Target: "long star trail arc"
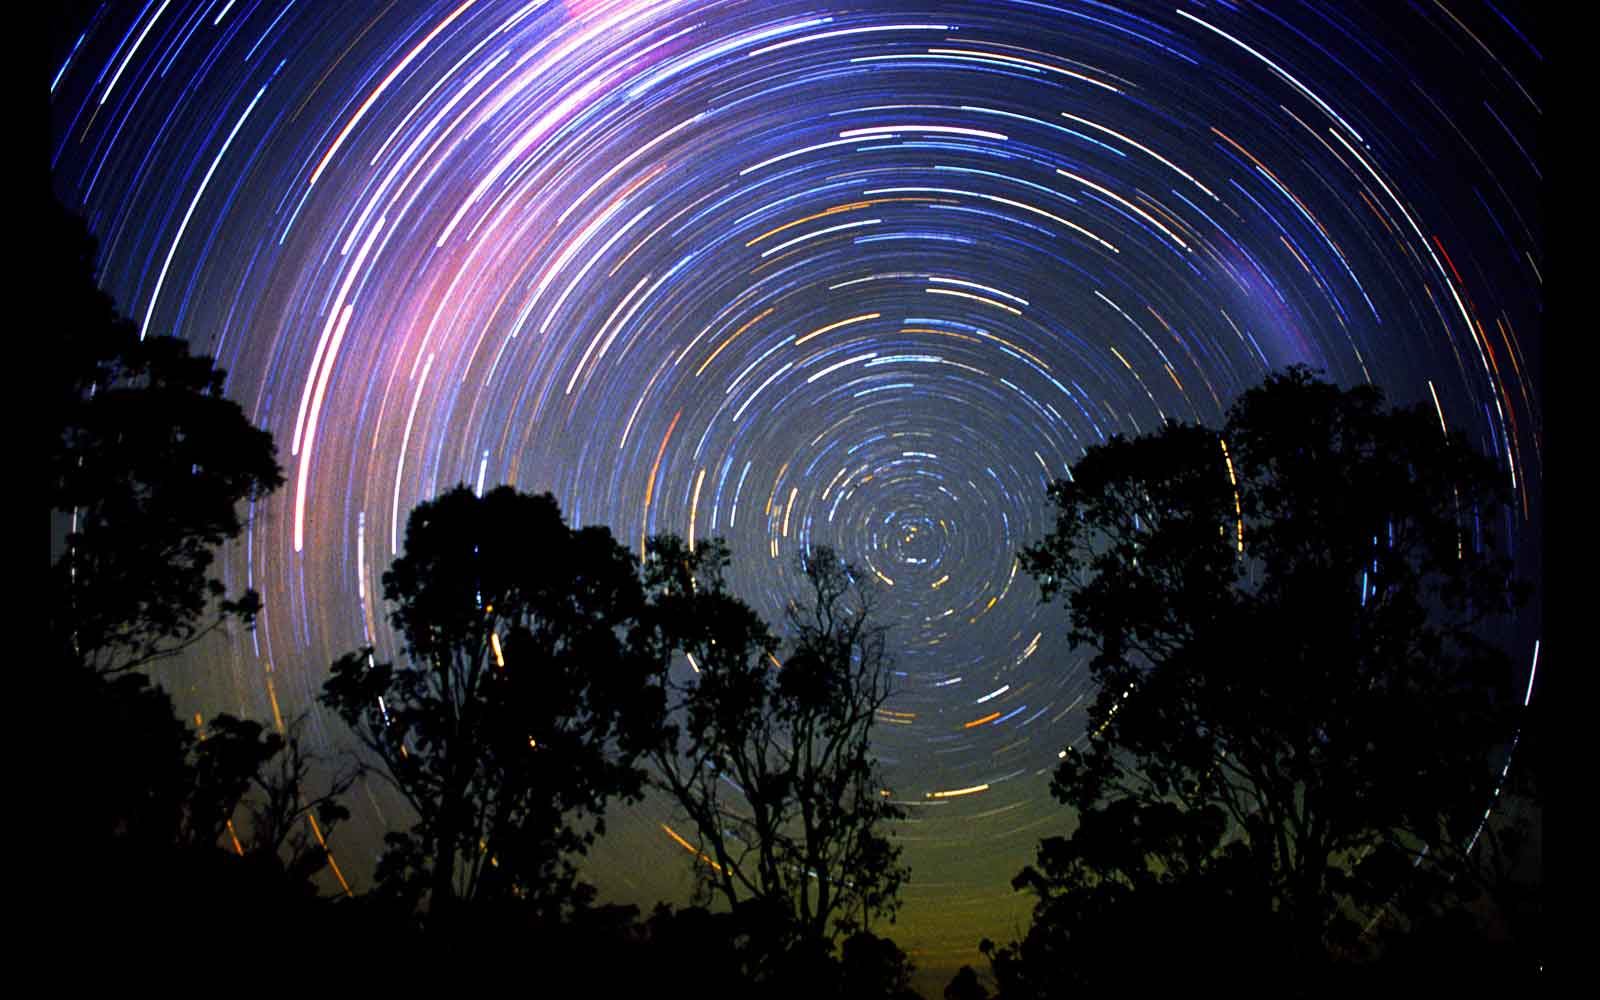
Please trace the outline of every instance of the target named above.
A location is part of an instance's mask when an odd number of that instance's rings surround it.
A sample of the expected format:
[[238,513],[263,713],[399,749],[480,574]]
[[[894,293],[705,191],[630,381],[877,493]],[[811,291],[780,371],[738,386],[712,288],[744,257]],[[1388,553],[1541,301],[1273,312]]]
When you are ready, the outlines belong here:
[[[379,5],[166,0],[108,6],[57,32],[51,78],[53,189],[102,239],[102,283],[150,334],[180,334],[221,359],[230,392],[284,446],[289,486],[255,510],[248,539],[222,560],[231,582],[261,589],[267,606],[257,632],[170,668],[164,678],[193,709],[270,718],[312,708],[316,738],[333,751],[345,737],[313,704],[330,661],[370,639],[385,657],[396,649],[377,595],[410,508],[457,482],[552,491],[575,523],[605,523],[630,544],[649,532],[726,535],[738,559],[734,584],[775,621],[807,545],[832,544],[882,580],[899,656],[899,688],[877,737],[892,791],[913,814],[900,832],[914,876],[895,935],[929,970],[976,962],[976,938],[1012,933],[1028,910],[1008,880],[1067,819],[1046,791],[1058,754],[1083,735],[1087,670],[1013,555],[1046,530],[1045,488],[1094,443],[1176,418],[1210,421],[1269,368],[1304,361],[1343,383],[1374,381],[1401,402],[1425,401],[1500,460],[1518,499],[1501,531],[1536,575],[1542,486],[1539,27],[1522,9],[1456,0],[1413,5],[1085,2],[891,3],[407,2]],[[624,814],[586,869],[608,898],[644,903],[685,896],[689,871],[663,803]],[[374,789],[336,845],[343,872],[360,885],[396,806]],[[1519,623],[1531,659],[1540,624],[1537,600]]]

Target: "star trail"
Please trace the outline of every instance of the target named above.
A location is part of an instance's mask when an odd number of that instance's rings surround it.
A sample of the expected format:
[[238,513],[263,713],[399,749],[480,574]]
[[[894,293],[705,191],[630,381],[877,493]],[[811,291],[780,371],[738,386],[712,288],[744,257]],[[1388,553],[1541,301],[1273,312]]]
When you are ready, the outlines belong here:
[[[288,485],[253,512],[247,537],[221,559],[230,585],[263,593],[261,625],[165,677],[194,708],[282,720],[311,708],[333,658],[369,642],[394,655],[378,581],[401,546],[408,511],[455,484],[552,492],[573,524],[604,523],[635,550],[656,532],[729,540],[736,590],[776,621],[805,546],[831,544],[878,579],[893,635],[899,685],[876,736],[892,790],[912,815],[899,829],[913,874],[895,936],[925,968],[977,963],[976,938],[1012,934],[1030,908],[1008,881],[1067,820],[1047,789],[1059,753],[1083,737],[1088,669],[1014,556],[1048,529],[1045,488],[1093,444],[1178,419],[1218,423],[1232,399],[1272,369],[1298,362],[1430,407],[1499,461],[1516,501],[1501,532],[1536,572],[1541,508],[1541,55],[1536,24],[1515,6],[1457,0],[1402,4],[1065,2],[873,3],[499,2],[325,4],[308,0],[112,3],[57,31],[50,82],[52,185],[101,240],[101,282],[147,333],[184,336],[229,370],[228,393],[275,436]],[[691,872],[663,801],[625,813],[585,868],[607,898],[633,903],[685,897]],[[335,854],[355,883],[365,878],[397,803],[369,788]],[[313,713],[314,733],[330,753],[345,744],[338,720]],[[1531,663],[1540,611],[1523,612]]]

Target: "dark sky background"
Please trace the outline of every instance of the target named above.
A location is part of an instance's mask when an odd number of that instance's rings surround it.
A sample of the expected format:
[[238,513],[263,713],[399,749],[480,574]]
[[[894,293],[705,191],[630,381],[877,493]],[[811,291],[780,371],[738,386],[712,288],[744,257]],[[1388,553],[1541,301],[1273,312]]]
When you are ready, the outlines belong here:
[[[231,585],[257,587],[267,604],[260,628],[164,672],[184,710],[286,720],[311,707],[332,659],[365,643],[396,649],[377,593],[411,507],[458,482],[553,492],[573,523],[606,523],[631,547],[653,532],[729,539],[739,591],[775,621],[804,545],[830,544],[881,577],[901,676],[878,742],[891,786],[913,815],[901,833],[913,874],[895,936],[925,968],[977,963],[976,940],[1016,934],[1030,909],[1008,881],[1069,818],[1046,792],[1058,753],[1083,733],[1087,670],[1013,555],[1047,530],[1044,490],[1092,444],[1173,418],[1210,422],[1269,369],[1304,361],[1342,383],[1375,382],[1400,402],[1425,402],[1502,462],[1517,508],[1500,531],[1537,574],[1542,454],[1541,34],[1521,5],[1478,3],[787,3],[153,0],[92,7],[55,34],[51,85],[53,186],[102,240],[102,283],[150,334],[178,334],[221,359],[231,396],[276,437],[288,480],[223,561]],[[663,831],[671,810],[658,800],[620,815],[587,869],[607,899],[645,903],[687,895],[690,856]],[[360,793],[335,853],[345,878],[360,886],[399,805],[376,788]],[[1531,664],[1541,616],[1537,597],[1519,623],[1516,657]],[[348,744],[338,720],[312,711],[312,738],[330,753]]]

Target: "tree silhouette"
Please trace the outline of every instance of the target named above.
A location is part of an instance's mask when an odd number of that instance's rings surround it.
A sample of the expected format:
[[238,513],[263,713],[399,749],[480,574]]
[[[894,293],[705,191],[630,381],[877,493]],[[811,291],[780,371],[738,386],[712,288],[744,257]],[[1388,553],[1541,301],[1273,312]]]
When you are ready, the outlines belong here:
[[988,1000],[989,992],[979,979],[976,971],[971,965],[963,965],[945,988],[944,993],[945,1000]]
[[[252,592],[232,597],[211,571],[215,548],[242,531],[241,506],[260,499],[283,482],[270,434],[251,425],[238,405],[222,396],[224,376],[209,357],[192,355],[181,339],[141,336],[95,282],[95,243],[84,224],[52,198],[43,239],[49,300],[60,331],[45,358],[52,533],[49,614],[52,701],[70,710],[73,736],[51,758],[69,870],[64,897],[95,911],[124,938],[140,924],[131,911],[154,892],[221,897],[230,892],[303,901],[316,895],[309,878],[327,862],[325,848],[312,848],[288,825],[316,810],[328,835],[343,813],[333,800],[347,780],[336,775],[323,795],[313,794],[308,755],[292,732],[287,739],[251,721],[223,714],[193,730],[177,715],[171,696],[138,668],[187,648],[231,619],[249,623],[260,602]],[[236,841],[234,824],[275,799],[285,827],[268,840]]]
[[[341,800],[361,776],[361,768],[337,765],[308,750],[302,737],[307,716],[302,715],[290,724],[286,735],[277,739],[277,750],[259,763],[250,776],[251,788],[239,804],[244,814],[242,851],[248,856],[268,860],[280,866],[287,877],[296,884],[306,883],[329,862],[325,843],[337,826],[350,817]],[[314,776],[321,764],[332,769],[321,791],[313,794]]]
[[225,375],[208,356],[192,355],[185,341],[167,337],[142,338],[135,324],[121,316],[94,279],[95,242],[81,221],[52,201],[54,217],[46,232],[47,273],[58,283],[49,299],[58,310],[60,335],[49,356],[46,397],[53,425],[49,466],[52,527],[50,629],[55,654],[102,672],[126,671],[182,649],[232,617],[250,622],[260,603],[253,591],[229,598],[223,582],[210,574],[216,546],[236,538],[242,530],[241,506],[261,499],[283,483],[270,434],[252,425],[240,407],[222,394]]
[[919,1000],[919,996],[910,983],[916,968],[908,957],[891,939],[860,929],[841,942],[835,995],[852,1000]]
[[[74,667],[63,671],[57,689],[72,700],[75,738],[67,744],[56,777],[63,798],[53,817],[63,825],[62,854],[67,860],[62,897],[78,909],[92,911],[95,920],[120,947],[155,943],[163,924],[149,921],[150,900],[156,895],[187,900],[198,907],[227,905],[232,916],[227,927],[190,925],[185,933],[202,942],[267,929],[278,919],[305,920],[318,897],[313,877],[329,862],[325,845],[347,814],[336,800],[349,786],[350,774],[337,772],[321,786],[311,772],[312,758],[292,728],[286,737],[253,722],[224,714],[193,730],[176,717],[170,695],[136,670],[107,677]],[[303,829],[313,815],[320,824],[321,841]]]
[[[1382,903],[1414,908],[1472,870],[1467,854],[1493,789],[1492,748],[1511,734],[1505,690],[1513,671],[1487,630],[1522,596],[1490,534],[1506,500],[1500,471],[1457,434],[1443,434],[1431,410],[1385,408],[1376,388],[1339,389],[1298,368],[1269,378],[1235,403],[1221,432],[1171,422],[1157,433],[1094,447],[1050,493],[1058,509],[1054,532],[1022,555],[1047,597],[1062,596],[1072,616],[1071,642],[1092,648],[1091,671],[1100,685],[1084,744],[1065,748],[1051,791],[1078,811],[1079,827],[1069,838],[1050,838],[1014,884],[1039,896],[1033,925],[1024,941],[990,952],[1005,996],[1040,995],[1066,984],[1135,983],[1139,977],[1237,960],[1224,937],[1247,938],[1265,976],[1357,954],[1359,932]],[[1118,946],[1168,931],[1174,962],[1121,968]]]
[[569,530],[554,499],[499,487],[480,499],[463,485],[414,509],[407,524],[406,549],[382,578],[393,624],[403,638],[403,663],[377,663],[371,648],[349,654],[336,663],[321,698],[347,722],[418,817],[410,830],[391,832],[377,875],[380,890],[416,907],[425,904],[435,925],[461,900],[490,904],[518,902],[555,911],[574,900],[574,856],[582,854],[602,829],[605,806],[611,797],[636,798],[644,785],[626,723],[646,688],[647,666],[626,641],[643,604],[636,563],[603,526]]
[[[871,727],[890,690],[884,630],[876,620],[873,593],[830,549],[817,548],[801,564],[808,592],[789,606],[787,655],[779,659],[780,644],[756,614],[726,590],[724,572],[730,556],[721,542],[700,543],[691,552],[675,537],[653,541],[645,565],[665,716],[653,757],[661,783],[689,818],[704,898],[719,897],[749,919],[770,921],[792,950],[826,955],[841,935],[867,928],[874,917],[893,917],[907,872],[885,826],[903,815],[882,785],[870,747]],[[664,669],[673,651],[685,652],[695,674],[681,681]]]

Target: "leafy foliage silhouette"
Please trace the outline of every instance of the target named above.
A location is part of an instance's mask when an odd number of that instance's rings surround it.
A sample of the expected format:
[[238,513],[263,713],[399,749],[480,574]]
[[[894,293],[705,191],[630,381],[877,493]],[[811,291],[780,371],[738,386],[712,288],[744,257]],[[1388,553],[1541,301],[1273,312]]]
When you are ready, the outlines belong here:
[[[224,713],[193,730],[177,716],[171,696],[140,669],[185,650],[232,620],[250,625],[260,601],[252,592],[231,596],[211,571],[216,547],[239,536],[242,506],[263,498],[283,482],[270,435],[250,424],[240,407],[223,396],[224,373],[180,339],[141,336],[95,283],[95,243],[84,224],[52,199],[45,239],[47,293],[62,331],[46,358],[51,523],[50,678],[59,704],[72,706],[75,736],[54,757],[69,872],[66,897],[87,903],[120,942],[145,940],[156,928],[136,912],[155,894],[180,894],[199,904],[237,894],[254,904],[239,933],[292,911],[301,920],[317,894],[311,878],[327,864],[327,849],[304,830],[309,817],[319,819],[323,838],[347,815],[337,801],[353,779],[347,771],[313,777],[314,758],[294,728],[282,734]],[[197,939],[222,935],[220,927],[193,928]]]
[[[689,819],[702,895],[746,912],[762,911],[791,945],[830,954],[838,940],[896,912],[899,890],[909,874],[886,828],[903,814],[883,787],[869,743],[873,722],[889,695],[890,670],[884,629],[876,619],[875,595],[833,551],[818,547],[800,564],[806,593],[789,605],[787,655],[759,617],[728,591],[724,575],[730,556],[721,541],[697,544],[692,551],[674,537],[651,543],[644,568],[653,618],[649,636],[654,645],[663,715],[652,757],[659,780]],[[695,672],[687,679],[675,678],[666,668],[677,651],[686,652]]]
[[979,979],[977,971],[971,965],[963,965],[947,985],[943,994],[946,1000],[988,1000],[989,992]]
[[51,299],[60,307],[60,336],[47,367],[53,439],[49,462],[52,547],[50,633],[58,653],[102,672],[126,671],[183,649],[232,618],[249,624],[260,603],[253,591],[229,597],[222,581],[210,574],[216,548],[242,532],[241,506],[262,499],[284,482],[270,434],[252,425],[238,404],[222,395],[225,376],[210,357],[191,354],[186,342],[168,337],[141,338],[135,324],[119,315],[112,300],[94,284],[95,242],[82,223],[53,201],[55,217],[47,228],[46,252],[59,287]]
[[572,904],[578,891],[574,861],[604,829],[604,810],[610,798],[637,799],[644,789],[632,719],[649,717],[648,666],[627,639],[644,605],[635,561],[602,526],[569,530],[554,499],[500,487],[480,498],[463,485],[414,509],[408,522],[404,552],[382,578],[393,624],[404,640],[404,663],[377,663],[370,648],[342,657],[324,686],[323,700],[348,723],[417,816],[412,828],[391,833],[377,875],[380,890],[441,920],[456,902],[518,902],[555,911]]
[[[1071,643],[1090,648],[1099,693],[1090,710],[1086,744],[1065,749],[1051,791],[1079,815],[1074,833],[1042,841],[1037,861],[1013,882],[1037,896],[1033,925],[1021,942],[987,949],[1005,997],[1050,995],[1065,986],[1154,984],[1238,964],[1243,939],[1266,989],[1284,989],[1331,961],[1365,955],[1362,931],[1386,903],[1409,913],[1461,891],[1479,870],[1468,852],[1497,778],[1491,751],[1512,733],[1511,665],[1492,632],[1524,594],[1490,532],[1507,505],[1502,473],[1459,434],[1444,434],[1431,410],[1386,407],[1375,388],[1340,389],[1294,367],[1240,397],[1221,432],[1172,422],[1156,433],[1095,446],[1050,493],[1058,509],[1054,531],[1022,556],[1047,598],[1063,598],[1072,618]],[[1127,964],[1158,936],[1171,962]]]

